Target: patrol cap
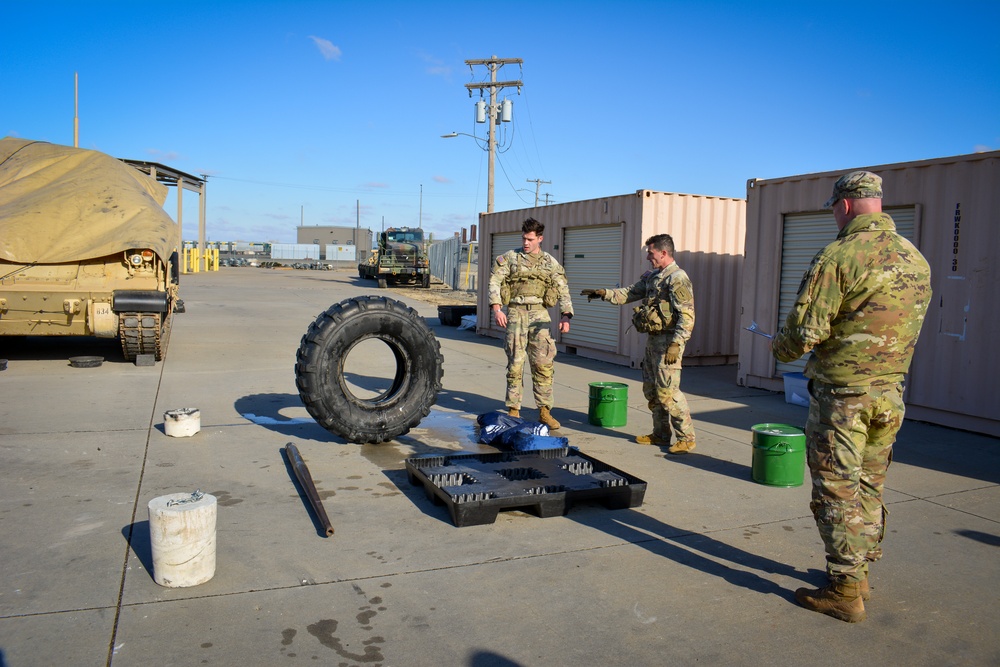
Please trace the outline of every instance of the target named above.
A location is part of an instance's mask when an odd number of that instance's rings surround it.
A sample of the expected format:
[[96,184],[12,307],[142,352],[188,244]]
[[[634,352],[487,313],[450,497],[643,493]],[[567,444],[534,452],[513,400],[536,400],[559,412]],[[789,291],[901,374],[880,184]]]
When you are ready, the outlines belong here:
[[845,175],[839,178],[834,185],[832,196],[824,203],[824,208],[831,208],[838,200],[843,199],[882,198],[882,178],[873,172],[858,170]]

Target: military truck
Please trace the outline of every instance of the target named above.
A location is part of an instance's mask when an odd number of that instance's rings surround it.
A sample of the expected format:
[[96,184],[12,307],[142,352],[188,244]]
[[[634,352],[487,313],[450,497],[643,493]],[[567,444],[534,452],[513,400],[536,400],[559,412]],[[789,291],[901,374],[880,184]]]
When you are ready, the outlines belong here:
[[139,355],[153,354],[160,361],[164,355],[172,312],[179,311],[177,246],[180,238],[179,226],[162,208],[168,189],[152,177],[104,153],[9,137],[0,139],[0,275],[0,336],[89,336],[119,339],[125,360],[135,361]]
[[418,281],[422,287],[428,288],[430,284],[430,273],[428,255],[423,230],[419,228],[400,227],[388,229],[378,235],[378,247],[367,261],[359,264],[358,269],[360,278],[377,279],[380,288],[385,288],[388,283]]

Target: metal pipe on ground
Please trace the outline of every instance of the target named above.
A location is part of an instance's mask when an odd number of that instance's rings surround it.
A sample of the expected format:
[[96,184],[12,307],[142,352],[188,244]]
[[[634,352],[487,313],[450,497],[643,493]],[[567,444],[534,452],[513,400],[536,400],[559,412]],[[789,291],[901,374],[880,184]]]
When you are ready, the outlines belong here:
[[288,443],[284,449],[297,479],[304,490],[311,505],[324,529],[326,538],[334,535],[334,529],[327,515],[308,468],[294,444]]

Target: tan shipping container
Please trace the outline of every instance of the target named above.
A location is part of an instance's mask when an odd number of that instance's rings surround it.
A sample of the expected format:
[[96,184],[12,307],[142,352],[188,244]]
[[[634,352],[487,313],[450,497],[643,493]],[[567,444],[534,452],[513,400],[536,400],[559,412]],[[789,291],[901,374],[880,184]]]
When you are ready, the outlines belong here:
[[[1000,254],[1000,151],[863,168],[883,177],[883,209],[913,221],[907,233],[931,264],[934,298],[924,323],[906,385],[907,418],[1000,436],[1000,394],[995,388],[1000,368],[996,346],[1000,338],[1000,315],[997,292],[1000,281],[997,258]],[[827,213],[821,209],[838,177],[855,169],[762,180],[748,180],[746,258],[744,269],[741,328],[755,320],[761,329],[772,332],[781,326],[779,302],[788,298],[788,282],[781,278],[783,238],[795,231],[796,222]],[[740,337],[738,384],[780,391],[783,382],[765,339],[746,332]],[[830,214],[826,244],[834,240],[838,231]]]
[[[497,253],[493,247],[494,237],[500,234],[508,245],[516,236],[518,249],[522,222],[531,216],[546,225],[542,247],[566,267],[576,314],[569,334],[559,334],[554,320],[552,330],[559,351],[638,368],[643,356],[646,336],[631,328],[632,307],[599,302],[589,303],[579,294],[583,288],[606,288],[630,285],[651,268],[645,257],[644,240],[656,234],[669,233],[675,241],[677,264],[690,275],[694,288],[696,320],[693,334],[685,353],[685,364],[708,365],[735,363],[738,350],[738,312],[745,232],[745,201],[741,199],[640,190],[631,194],[480,215],[480,254],[477,333],[502,338],[505,332],[492,321],[488,301],[489,275]],[[587,236],[590,231],[595,239],[610,239],[620,253],[613,255],[615,266],[596,267],[594,272],[572,268],[590,262],[587,251],[566,256],[567,238]],[[580,332],[593,328],[599,332],[602,320],[611,319],[611,326],[590,340],[581,340]],[[595,276],[611,276],[610,282],[596,283]],[[606,263],[609,253],[598,253]]]

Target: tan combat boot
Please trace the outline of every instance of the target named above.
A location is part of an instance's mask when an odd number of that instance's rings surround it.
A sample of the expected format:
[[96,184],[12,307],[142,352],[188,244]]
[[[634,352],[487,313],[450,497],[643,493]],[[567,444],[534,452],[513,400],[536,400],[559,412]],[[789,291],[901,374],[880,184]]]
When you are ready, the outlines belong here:
[[871,595],[871,591],[867,577],[859,583],[859,592],[862,600],[866,601],[870,600]]
[[642,445],[649,445],[664,446],[669,445],[669,438],[664,438],[654,433],[646,435],[640,435],[635,438],[635,442]]
[[508,415],[511,417],[520,418],[520,415],[519,408],[509,408],[508,411]]
[[814,611],[851,623],[861,622],[867,618],[861,594],[861,586],[859,582],[852,583],[834,582],[823,588],[817,589],[799,588],[795,593],[795,597],[799,604],[805,608]]
[[695,448],[695,440],[679,440],[667,450],[669,454],[685,454],[691,451]]
[[550,407],[543,407],[540,408],[539,421],[547,426],[552,430],[556,430],[560,428],[561,424],[551,416]]

